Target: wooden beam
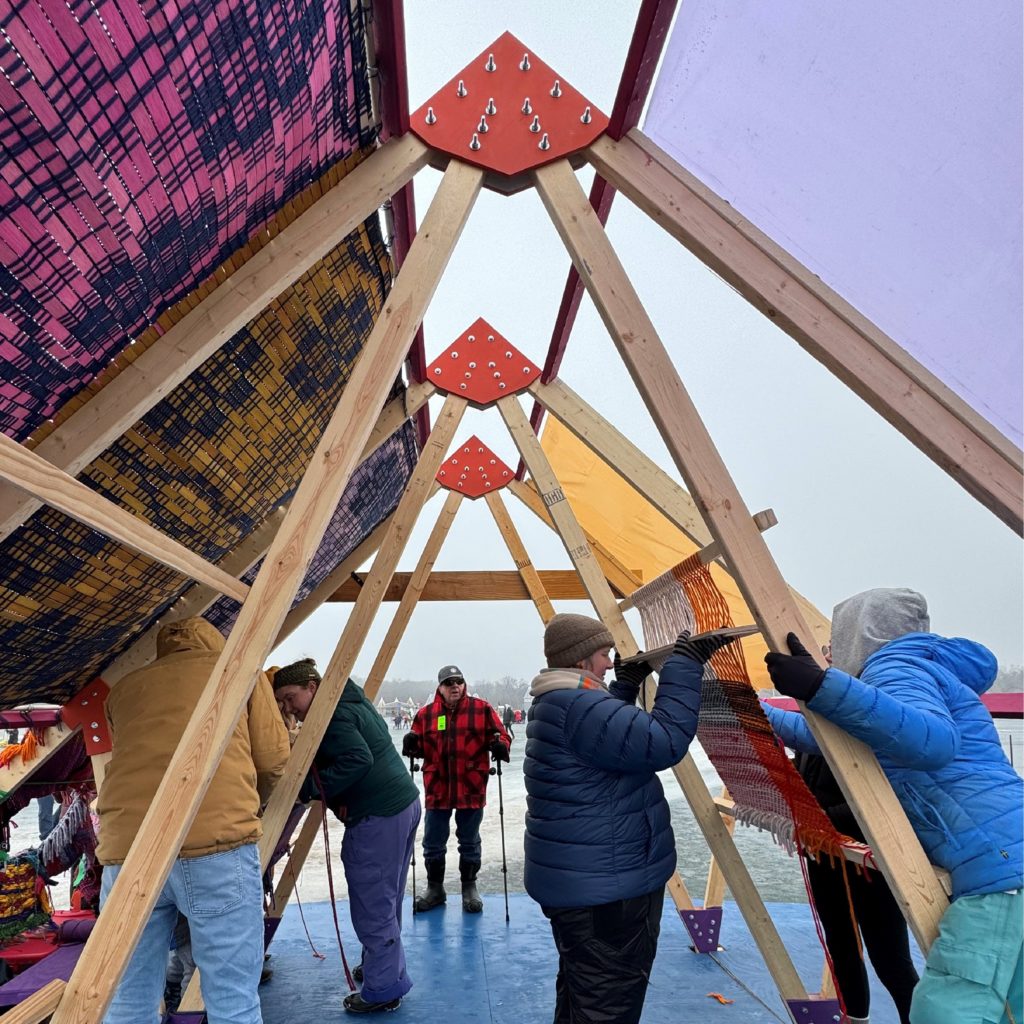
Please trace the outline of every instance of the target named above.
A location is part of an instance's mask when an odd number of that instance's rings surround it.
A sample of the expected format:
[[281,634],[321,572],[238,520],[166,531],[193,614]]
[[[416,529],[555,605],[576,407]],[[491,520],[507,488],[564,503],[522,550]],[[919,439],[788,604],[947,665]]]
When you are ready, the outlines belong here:
[[[418,600],[425,602],[534,600],[534,596],[518,571],[434,571],[428,578]],[[550,598],[561,600],[587,600],[587,594],[574,570],[533,570],[540,588]],[[382,597],[383,602],[401,601],[407,592],[413,574],[408,572],[395,572]],[[327,600],[333,602],[352,603],[357,600],[362,588],[362,581],[349,575]]]
[[[637,570],[632,570],[625,566],[592,535],[584,530],[584,535],[608,582],[619,595],[627,595],[639,587],[645,582]],[[554,528],[554,524],[534,482],[514,481],[508,485],[509,491],[522,501],[537,517],[547,525]]]
[[38,743],[36,756],[26,763],[19,755],[0,769],[0,801],[5,800],[15,792],[20,785],[38,773],[41,768],[59,751],[65,747],[81,730],[77,727],[73,729],[66,726],[52,726],[43,730],[42,739]]
[[509,514],[506,506],[499,492],[495,491],[485,495],[485,499],[503,539],[516,566],[523,583],[535,605],[542,620],[546,624],[555,614],[550,600],[547,586],[533,565],[521,538]]
[[[705,908],[722,906],[726,887],[725,877],[716,859],[712,857],[710,863],[703,904]],[[724,824],[731,836],[735,829],[735,816],[730,814],[724,818]],[[730,801],[727,787],[723,787],[720,796],[715,802],[721,812],[721,801]]]
[[[709,565],[721,559],[721,547],[716,541],[712,541],[698,551],[697,555],[702,565]],[[767,509],[754,514],[752,518],[757,529],[762,533],[779,523],[773,510]],[[635,606],[634,603],[635,593],[618,602],[620,609],[624,611]]]
[[[374,553],[383,535],[384,523],[367,537],[324,582],[288,613],[274,645],[279,644],[335,590],[339,580],[345,579]],[[266,554],[287,512],[288,503],[277,509],[218,563],[219,567],[234,577],[241,577]],[[426,402],[435,390],[431,383],[409,387],[404,395],[389,402],[382,411],[362,453],[361,461],[365,460]],[[130,672],[142,667],[154,659],[156,638],[161,623],[157,622],[102,672],[104,680],[110,687]],[[209,587],[198,585],[191,588],[166,612],[161,621],[175,621],[204,613],[218,598],[220,593]]]
[[[805,998],[806,991],[712,798],[691,756],[687,755],[672,769],[714,854],[720,863],[747,924],[784,999]],[[499,400],[498,407],[543,498],[565,547],[585,584],[596,611],[613,636],[616,649],[623,657],[635,654],[639,648],[590,552],[589,547],[553,471],[516,398],[512,397]],[[679,874],[668,885],[678,910],[692,909],[694,905]],[[650,698],[654,696],[654,685],[648,680],[647,691]]]
[[60,1002],[67,983],[61,979],[53,979],[44,986],[17,1005],[6,1011],[3,1016],[4,1024],[41,1024],[48,1019]]
[[[411,134],[387,143],[356,167],[318,201],[275,236],[241,267],[110,381],[95,398],[86,403],[34,448],[38,455],[74,477],[242,328],[412,178],[426,164],[428,149]],[[40,501],[7,488],[0,490],[0,539],[7,536],[39,507]]]
[[105,909],[74,972],[55,1015],[53,1024],[99,1024],[217,767],[274,639],[370,434],[376,414],[383,404],[481,188],[483,172],[454,160],[447,169],[406,262],[398,276],[292,502],[284,524],[279,531],[160,784],[110,894]]
[[[714,544],[713,536],[692,497],[662,469],[560,379],[545,385],[536,384],[529,389],[549,412],[674,524],[694,543],[704,547]],[[830,621],[806,597],[790,587],[793,598],[821,641],[825,642],[831,631]],[[716,547],[712,553],[728,571],[720,549]]]
[[[708,524],[765,639],[774,650],[787,650],[785,636],[790,630],[810,641],[812,634],[802,616],[650,320],[567,162],[559,161],[533,172],[538,192],[579,271],[693,498],[706,512]],[[915,835],[879,764],[869,748],[818,717],[808,714],[808,723],[868,838],[886,878],[924,951],[930,946],[948,902]]]
[[[317,693],[293,747],[288,764],[269,801],[263,816],[264,837],[261,843],[261,857],[264,867],[276,843],[286,821],[377,612],[384,592],[406,545],[411,531],[434,484],[434,480],[468,404],[462,399],[448,395],[403,494],[359,597],[350,613],[331,659],[324,672]],[[372,700],[376,691],[364,687],[367,696]],[[422,230],[416,241],[424,237]]]
[[462,502],[463,495],[449,490],[434,527],[429,535],[414,572],[410,574],[408,582],[381,646],[364,683],[364,691],[375,695],[382,684],[421,595],[429,579],[442,546],[449,533]]
[[284,861],[284,865],[279,882],[275,888],[273,903],[267,913],[267,917],[278,918],[283,916],[288,902],[296,886],[299,875],[317,835],[321,832],[323,817],[320,801],[312,801],[297,837]]
[[95,530],[160,563],[176,570],[186,576],[201,581],[240,601],[244,600],[249,587],[118,505],[102,496],[12,439],[0,434],[0,475],[11,483]]
[[1024,523],[1022,452],[908,353],[712,191],[636,129],[616,143],[604,135],[588,151],[595,169],[824,365],[983,504],[1019,534]]

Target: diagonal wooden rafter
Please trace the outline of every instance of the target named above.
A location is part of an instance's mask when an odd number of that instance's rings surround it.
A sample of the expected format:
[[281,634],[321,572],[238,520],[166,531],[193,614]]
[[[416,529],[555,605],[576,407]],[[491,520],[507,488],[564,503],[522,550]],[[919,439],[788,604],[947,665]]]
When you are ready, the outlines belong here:
[[999,518],[1019,534],[1024,526],[1024,481],[1021,451],[895,342],[636,129],[617,142],[604,136],[590,147],[589,156],[598,173],[614,183],[618,189],[823,364]]
[[205,583],[242,602],[250,589],[246,585],[139,518],[52,465],[38,455],[4,435],[0,435],[0,476],[47,504],[136,551],[187,576]]
[[[280,643],[348,578],[350,574],[371,556],[378,546],[389,517],[366,537],[350,555],[313,591],[289,612],[275,642]],[[415,415],[436,390],[431,383],[411,386],[404,395],[389,402],[382,411],[362,453],[362,461],[367,458],[409,418]],[[266,554],[289,506],[280,507],[218,563],[218,567],[234,577],[241,577]],[[102,675],[105,682],[111,686],[128,673],[148,663],[155,655],[155,639],[160,627],[159,622],[139,636],[132,646],[105,668]],[[201,584],[191,588],[164,614],[164,620],[175,620],[201,614],[217,600],[219,591]]]
[[[687,487],[705,513],[708,524],[733,570],[743,596],[768,644],[775,650],[785,650],[787,633],[811,635],[739,492],[606,235],[568,163],[561,160],[533,172],[536,187],[556,229],[585,282],[606,327],[651,414]],[[872,750],[833,725],[807,711],[808,724],[866,834],[882,870],[922,949],[930,946],[948,902],[921,847]]]
[[294,497],[285,522],[278,533],[162,779],[107,900],[106,909],[76,967],[54,1016],[54,1024],[99,1024],[207,790],[287,610],[372,429],[372,416],[383,404],[482,186],[482,173],[454,161],[448,167],[409,254]]
[[[325,256],[426,164],[428,149],[411,135],[389,142],[367,158],[269,242],[120,373],[34,448],[35,453],[72,476],[76,475],[321,258]],[[0,488],[0,540],[9,535],[41,505],[38,499],[11,488]]]

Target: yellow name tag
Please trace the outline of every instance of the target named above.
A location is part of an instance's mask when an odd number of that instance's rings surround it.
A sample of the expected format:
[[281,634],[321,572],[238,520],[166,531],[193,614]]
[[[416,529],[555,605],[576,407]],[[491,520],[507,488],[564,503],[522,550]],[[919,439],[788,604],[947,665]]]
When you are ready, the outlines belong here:
[[446,731],[446,715],[439,715],[437,722],[437,727],[438,731]]

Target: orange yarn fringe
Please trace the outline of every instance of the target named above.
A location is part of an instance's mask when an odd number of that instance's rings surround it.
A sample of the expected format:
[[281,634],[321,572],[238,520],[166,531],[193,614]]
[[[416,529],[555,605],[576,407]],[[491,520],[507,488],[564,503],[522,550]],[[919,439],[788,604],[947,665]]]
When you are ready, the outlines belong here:
[[34,731],[29,729],[20,743],[10,744],[0,750],[0,767],[9,766],[14,759],[20,756],[23,763],[27,763],[35,759],[37,755],[39,744]]

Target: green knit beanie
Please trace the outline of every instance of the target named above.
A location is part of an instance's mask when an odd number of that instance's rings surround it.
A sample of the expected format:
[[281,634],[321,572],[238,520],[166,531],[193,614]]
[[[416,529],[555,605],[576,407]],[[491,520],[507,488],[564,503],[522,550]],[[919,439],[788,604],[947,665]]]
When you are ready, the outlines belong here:
[[612,635],[600,620],[579,614],[561,613],[555,615],[547,624],[544,635],[544,652],[548,667],[571,668],[603,648],[614,646]]
[[315,660],[311,658],[306,658],[278,669],[273,678],[272,686],[275,691],[288,685],[304,686],[311,682],[321,682],[321,675],[317,670]]

